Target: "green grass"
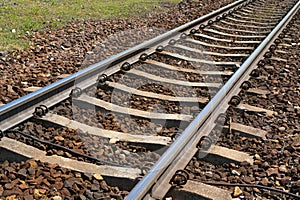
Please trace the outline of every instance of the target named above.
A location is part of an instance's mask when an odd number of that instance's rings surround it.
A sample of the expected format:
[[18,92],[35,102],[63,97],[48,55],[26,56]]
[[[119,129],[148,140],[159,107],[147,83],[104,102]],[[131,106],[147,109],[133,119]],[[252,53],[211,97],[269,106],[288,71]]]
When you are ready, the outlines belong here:
[[69,22],[78,20],[106,18],[125,17],[134,16],[145,13],[145,11],[151,12],[155,7],[164,2],[177,3],[181,0],[156,0],[154,1],[144,0],[75,0],[71,1],[63,0],[0,0],[0,51],[6,50],[23,49],[29,47],[29,41],[27,35],[35,31],[37,31],[47,27],[55,28],[60,27]]

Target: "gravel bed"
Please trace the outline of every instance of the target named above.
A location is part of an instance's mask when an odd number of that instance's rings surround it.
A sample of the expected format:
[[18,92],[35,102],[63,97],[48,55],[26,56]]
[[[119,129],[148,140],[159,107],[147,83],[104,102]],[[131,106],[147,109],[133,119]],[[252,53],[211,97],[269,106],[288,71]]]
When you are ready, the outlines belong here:
[[[171,70],[160,68],[154,65],[149,65],[146,64],[135,67],[133,64],[134,69],[147,72],[150,74],[155,75],[161,77],[167,77],[168,79],[172,79],[191,82],[195,82],[214,83],[218,83],[225,84],[225,83],[229,77],[225,77],[220,75],[206,75],[201,73],[200,69],[197,69],[198,73],[183,72],[179,71]],[[222,70],[214,69],[217,71],[221,71]],[[208,70],[203,70],[206,71],[210,71]],[[206,59],[208,58],[204,58],[202,59]],[[168,59],[171,60],[171,59],[172,58]]]
[[[138,168],[145,166],[149,167],[153,165],[159,157],[157,153],[149,151],[146,148],[130,146],[123,143],[117,143],[115,144],[111,143],[109,139],[89,134],[82,131],[80,129],[74,130],[70,128],[56,126],[52,124],[44,124],[38,121],[29,121],[19,126],[18,130],[31,135],[41,140],[65,147],[77,153],[84,155],[91,156],[100,160],[117,164],[117,165],[129,167]],[[94,162],[84,157],[79,156],[66,151],[33,141],[19,134],[13,134],[9,133],[7,136],[30,145],[38,148],[47,152],[47,155],[53,155],[53,154],[77,160],[89,162]]]
[[[267,116],[261,113],[254,113],[236,109],[231,107],[228,109],[228,113],[233,116],[232,118],[232,122],[241,123],[248,126],[252,126],[256,128],[260,128],[267,131],[270,131],[270,123],[274,121],[275,119],[275,117],[269,116]],[[250,117],[248,119],[248,116],[252,116]]]
[[[184,1],[177,5],[166,5],[163,13],[155,11],[148,13],[141,17],[122,19],[110,19],[92,20],[72,22],[57,30],[45,29],[32,34],[30,39],[32,44],[29,49],[12,51],[13,52],[1,52],[0,57],[0,67],[1,71],[0,82],[0,91],[1,93],[0,102],[5,104],[26,94],[23,89],[32,86],[38,86],[43,87],[58,80],[60,75],[65,74],[71,74],[87,66],[93,58],[89,58],[88,55],[94,54],[93,49],[99,58],[97,52],[101,51],[102,58],[111,56],[135,44],[143,41],[158,34],[162,31],[168,30],[190,21],[223,6],[233,2],[233,0],[213,1],[205,0],[203,1]],[[124,35],[129,35],[134,41],[119,41],[125,39]],[[114,46],[114,48],[109,48],[109,46]]]
[[91,174],[78,172],[65,168],[63,168],[55,164],[44,163],[39,161],[29,160],[26,161],[10,163],[6,161],[0,164],[0,199],[20,199],[24,200],[43,199],[59,200],[64,199],[124,199],[128,192],[126,191],[121,191],[116,187],[111,187],[106,184],[105,180],[98,174]]
[[[205,31],[205,29],[204,29],[199,32],[205,35],[220,39],[224,39],[238,41],[259,41],[262,39],[260,38],[248,38],[234,37],[234,38],[231,36],[222,35],[211,32]],[[225,17],[224,21],[228,20]],[[244,23],[240,25],[245,25]],[[236,26],[239,27],[239,25]],[[240,34],[242,34],[241,32]]]
[[162,62],[171,65],[183,68],[200,70],[201,71],[217,71],[224,70],[223,67],[219,66],[211,65],[212,64],[199,63],[188,61],[183,60],[178,58],[166,56],[167,55],[157,54],[155,53],[151,55],[148,57],[159,62]]
[[[225,24],[221,26],[224,28],[228,28],[229,30],[221,29],[221,28],[214,26],[214,24],[211,26],[207,26],[207,28],[210,28],[218,31],[221,32],[237,35],[252,36],[258,35],[257,36],[263,35],[259,33],[260,32],[254,33],[254,32],[252,33],[242,32],[231,30],[229,29],[232,29],[234,28],[229,25],[225,26]],[[239,28],[237,28],[243,30],[241,27]],[[267,36],[267,34],[262,34],[264,35]],[[249,29],[245,30],[247,29],[244,30],[247,31]],[[236,18],[235,15],[234,17]]]
[[199,73],[192,73],[170,70],[158,67],[154,65],[148,64],[141,64],[143,65],[134,66],[133,64],[134,69],[135,69],[146,72],[150,74],[162,77],[167,77],[168,79],[172,79],[184,81],[193,82],[202,82],[204,81],[202,75]]
[[165,100],[161,100],[152,98],[145,97],[137,95],[129,94],[124,92],[120,92],[115,90],[99,89],[94,88],[88,91],[87,92],[88,95],[93,96],[97,98],[105,101],[110,102],[116,105],[123,106],[129,108],[159,113],[178,114],[184,114],[189,115],[193,113],[189,112],[191,108],[187,105],[183,106],[183,104],[179,102],[170,102]]
[[[93,51],[96,47],[103,46],[103,40],[109,35],[119,34],[123,31],[135,29],[143,29],[138,37],[142,39],[156,35],[163,29],[172,28],[198,17],[232,1],[228,0],[211,2],[206,1],[181,3],[164,14],[158,13],[139,18],[76,22],[57,30],[46,30],[35,33],[32,37],[32,44],[31,49],[0,54],[1,81],[0,88],[1,95],[0,102],[7,103],[27,93],[22,89],[31,86],[45,86],[59,79],[60,74],[70,74],[85,67],[93,60],[102,59],[97,56],[97,50]],[[246,139],[237,135],[236,142],[229,143],[232,138],[223,137],[226,142],[220,144],[224,146],[231,144],[232,148],[246,151],[255,156],[255,164],[251,166],[247,163],[235,164],[225,164],[221,166],[216,166],[193,159],[187,169],[192,173],[191,177],[203,181],[210,180],[246,183],[254,183],[286,189],[294,193],[299,192],[300,185],[299,178],[299,110],[295,119],[295,113],[286,109],[282,113],[278,111],[279,124],[274,121],[275,126],[271,126],[266,130],[270,130],[267,141],[262,141],[258,139]],[[58,166],[31,160],[20,163],[2,163],[0,167],[0,196],[12,198],[35,199],[47,198],[58,199],[123,199],[128,192],[107,186],[105,182],[97,176],[75,172]],[[43,126],[41,131],[51,133],[44,139],[88,153],[110,161],[122,160],[129,152],[141,152],[142,159],[124,159],[134,166],[141,166],[148,163],[150,158],[158,159],[158,155],[141,148],[122,143],[115,145],[110,145],[108,140],[88,135],[84,133],[64,128],[47,130]],[[158,135],[171,136],[176,132],[182,131],[175,128],[166,128],[158,125],[149,120],[137,119],[121,115],[114,116],[116,113],[99,111],[94,109],[81,109],[66,100],[52,111],[97,127],[124,132],[141,134],[153,132]],[[136,77],[125,76],[124,83],[130,84],[131,87],[143,85],[140,89],[164,94],[168,90],[170,95],[187,96],[195,96],[207,94],[207,89],[194,88],[192,92],[187,88],[153,82],[146,84]],[[274,198],[274,194],[249,188],[245,188],[243,195],[249,199],[254,196],[261,196],[265,198]],[[135,43],[135,39],[122,47],[110,48],[105,44],[103,58],[127,48]],[[275,81],[275,74],[271,82],[279,92],[276,98],[284,93],[282,89],[288,90],[293,87],[284,87],[282,80]],[[258,121],[258,127],[261,127],[259,119],[261,115],[254,119],[249,113],[249,120]],[[86,149],[79,143],[84,140],[91,149]],[[65,133],[70,133],[70,138],[61,140]],[[295,101],[291,94],[286,98],[291,102]],[[281,102],[282,108],[287,108],[287,101]],[[113,38],[112,42],[119,43],[119,37]],[[182,61],[178,60],[176,65],[182,65]],[[113,78],[119,79],[120,74],[113,76]],[[33,131],[36,136],[40,136],[37,131]],[[249,99],[253,102],[259,102],[259,100]],[[28,127],[24,127],[24,131],[28,131]],[[282,198],[279,194],[275,199]],[[190,63],[183,64],[191,67]],[[35,130],[38,125],[33,125]],[[82,139],[78,139],[78,133]],[[288,124],[291,119],[292,125]],[[114,154],[118,151],[119,155]],[[167,17],[170,21],[165,20]]]
[[196,96],[202,97],[200,96],[205,97],[209,96],[208,89],[208,88],[191,87],[179,85],[170,84],[148,79],[142,78],[139,76],[132,74],[125,74],[123,77],[117,74],[112,76],[113,77],[113,81],[130,87],[139,89],[144,91],[155,92],[159,94],[163,94],[172,96],[187,97],[198,97]]
[[[208,43],[214,45],[218,45],[227,46],[231,43],[227,42],[223,42],[217,41],[211,39],[207,39],[200,36],[192,35],[193,39],[203,42]],[[253,44],[237,43],[233,43],[232,46],[245,47],[254,46],[254,47],[258,44]],[[210,34],[205,33],[204,35],[208,35]],[[211,36],[213,36],[214,38],[214,36],[212,33]],[[221,37],[220,37],[221,39],[223,38]]]
[[166,48],[167,51],[178,54],[191,58],[196,59],[201,59],[210,61],[223,62],[242,62],[247,58],[239,57],[227,57],[211,55],[204,55],[200,53],[197,53],[183,49],[170,46]]
[[200,50],[211,52],[219,53],[224,54],[251,54],[252,52],[252,50],[244,49],[246,50],[238,50],[232,49],[218,48],[206,46],[199,45],[186,41],[182,40],[177,43],[188,47],[193,48]]
[[[262,23],[266,23],[271,22],[271,23],[275,22],[275,19],[274,19],[258,18],[254,20],[252,20],[253,23],[257,22]],[[239,20],[247,20],[245,19],[249,16],[245,15],[238,15],[240,16],[234,15],[229,15]],[[280,20],[277,20],[278,23]],[[255,35],[254,33],[253,35]],[[240,17],[241,16],[243,17]]]
[[228,24],[222,22],[222,20],[219,21],[214,23],[216,25],[223,26],[221,27],[232,29],[238,29],[242,30],[255,31],[259,32],[270,31],[273,29],[269,28],[260,28],[246,27],[240,26],[236,23]]
[[[103,127],[104,129],[117,131],[126,133],[142,135],[152,135],[171,136],[177,131],[182,132],[175,127],[171,128],[165,127],[167,122],[164,120],[153,120],[138,118],[113,112],[109,112],[104,115],[104,119],[99,117],[104,113],[100,111],[96,111],[96,114],[99,118],[94,120],[90,118],[95,112],[94,110],[86,110],[81,112],[77,119],[75,116],[75,119],[79,121],[79,116],[82,116],[89,120],[87,124],[93,126],[101,128]],[[84,120],[82,123],[86,123]]]
[[88,107],[77,106],[75,102],[72,107],[68,102],[64,102],[59,105],[50,111],[59,115],[66,117],[71,120],[74,120],[87,125],[103,129],[121,132],[126,133],[142,135],[150,135],[173,136],[177,131],[182,132],[181,127],[166,127],[168,122],[161,120],[154,120],[139,118],[132,116],[127,115],[114,112],[106,111],[102,109],[96,109],[93,105],[92,107]]

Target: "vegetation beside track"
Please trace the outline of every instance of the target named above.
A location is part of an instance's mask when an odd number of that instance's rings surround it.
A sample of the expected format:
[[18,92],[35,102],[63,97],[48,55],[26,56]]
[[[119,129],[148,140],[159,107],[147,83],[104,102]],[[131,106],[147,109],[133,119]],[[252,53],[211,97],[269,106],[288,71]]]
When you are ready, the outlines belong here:
[[0,2],[0,50],[4,51],[16,49],[22,49],[29,46],[29,39],[32,34],[32,32],[40,30],[47,27],[56,28],[65,25],[66,23],[78,20],[97,19],[101,18],[130,17],[140,15],[146,12],[151,12],[155,9],[159,9],[160,5],[164,3],[178,3],[180,0],[156,0],[152,1],[142,0],[107,0],[103,1],[99,0],[87,0],[89,1],[81,0],[72,1],[62,0],[19,0],[4,0]]

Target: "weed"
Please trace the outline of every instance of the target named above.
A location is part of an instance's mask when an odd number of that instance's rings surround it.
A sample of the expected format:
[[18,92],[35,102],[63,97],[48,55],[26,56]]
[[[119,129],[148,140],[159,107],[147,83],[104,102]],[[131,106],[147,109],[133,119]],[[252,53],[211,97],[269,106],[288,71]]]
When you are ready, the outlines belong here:
[[146,0],[125,0],[121,1],[111,0],[107,0],[103,1],[99,0],[78,0],[74,1],[58,0],[16,0],[12,1],[0,1],[0,51],[18,49],[23,49],[28,47],[29,40],[23,40],[27,32],[34,32],[42,29],[49,25],[54,28],[62,26],[69,22],[80,20],[122,17],[129,17],[138,15],[147,11],[149,12],[161,3],[168,2],[173,3],[177,3],[181,0],[162,0],[160,1],[156,0],[150,2]]

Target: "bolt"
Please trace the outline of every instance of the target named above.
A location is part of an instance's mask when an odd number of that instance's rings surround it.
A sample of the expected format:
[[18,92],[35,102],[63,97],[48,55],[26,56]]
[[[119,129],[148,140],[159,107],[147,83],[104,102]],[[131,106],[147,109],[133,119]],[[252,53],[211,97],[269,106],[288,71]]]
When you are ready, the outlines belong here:
[[270,52],[266,52],[264,56],[266,58],[271,58],[272,57],[272,53]]
[[210,25],[214,23],[214,21],[213,20],[209,20],[208,23]]
[[132,68],[131,67],[130,63],[126,62],[121,66],[121,70],[128,71]]
[[247,90],[251,87],[251,83],[248,81],[244,81],[241,86],[242,89]]
[[144,53],[140,56],[139,60],[140,59],[142,61],[146,61],[148,57],[148,55]]
[[204,29],[205,27],[204,23],[203,25],[202,23],[199,27],[199,29]]
[[185,39],[189,36],[187,34],[183,33],[182,33],[180,37],[181,39]]
[[197,32],[196,29],[191,29],[190,32],[190,34],[195,34]]
[[156,48],[156,51],[161,52],[164,50],[164,47],[160,45]]
[[230,101],[230,104],[234,106],[236,106],[240,104],[241,100],[242,99],[238,96],[233,96]]
[[176,44],[176,40],[172,39],[169,41],[170,46],[171,45],[175,45]]

